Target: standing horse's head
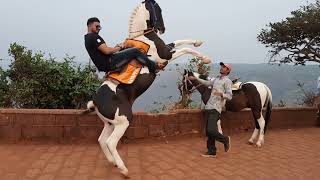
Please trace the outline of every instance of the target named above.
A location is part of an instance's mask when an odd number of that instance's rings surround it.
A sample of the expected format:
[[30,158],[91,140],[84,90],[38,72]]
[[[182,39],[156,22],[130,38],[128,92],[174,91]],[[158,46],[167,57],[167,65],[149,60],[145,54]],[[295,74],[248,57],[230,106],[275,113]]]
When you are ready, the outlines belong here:
[[145,2],[145,6],[149,13],[149,20],[146,20],[148,28],[149,29],[150,29],[154,28],[155,30],[160,32],[160,34],[163,34],[165,31],[165,27],[164,22],[162,16],[162,10],[155,0],[146,0]]
[[191,94],[191,88],[192,90],[194,86],[191,80],[187,79],[190,77],[188,76],[194,76],[192,72],[185,69],[184,72],[182,82],[182,87],[185,92],[189,94],[190,92]]
[[207,76],[205,75],[199,74],[185,69],[184,72],[182,82],[183,82],[182,86],[184,91],[187,91],[185,92],[189,94],[191,93],[195,90],[200,86],[202,85],[198,82],[195,81],[197,80],[193,80],[187,79],[191,76],[192,76],[202,79],[207,79]]

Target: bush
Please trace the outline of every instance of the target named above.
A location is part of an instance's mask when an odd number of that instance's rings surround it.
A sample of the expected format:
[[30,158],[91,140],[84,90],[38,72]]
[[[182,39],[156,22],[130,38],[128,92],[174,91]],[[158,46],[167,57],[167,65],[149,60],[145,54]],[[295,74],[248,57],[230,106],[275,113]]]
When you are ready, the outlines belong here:
[[99,80],[94,74],[91,67],[87,66],[83,67],[75,64],[74,57],[65,57],[62,61],[58,61],[51,57],[47,60],[42,52],[33,54],[31,50],[26,49],[26,47],[14,43],[10,45],[9,54],[13,59],[9,70],[5,71],[0,71],[1,75],[0,90],[5,92],[2,98],[9,99],[9,104],[0,104],[3,107],[28,108],[79,108],[84,107],[87,101],[91,99],[101,82]]
[[297,84],[298,88],[299,87],[300,92],[301,96],[300,94],[300,99],[298,99],[298,105],[306,106],[310,107],[314,106],[315,101],[317,97],[316,93],[314,92],[305,90],[304,85],[305,84],[298,81]]

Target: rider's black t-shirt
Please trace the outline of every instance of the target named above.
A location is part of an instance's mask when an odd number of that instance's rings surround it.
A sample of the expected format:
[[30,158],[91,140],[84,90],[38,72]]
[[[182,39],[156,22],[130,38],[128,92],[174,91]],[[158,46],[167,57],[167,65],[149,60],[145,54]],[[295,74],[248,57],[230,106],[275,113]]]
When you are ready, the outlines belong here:
[[100,72],[101,71],[106,72],[107,70],[107,61],[109,57],[109,56],[102,53],[98,48],[100,45],[105,43],[105,41],[96,33],[89,33],[84,36],[85,42],[85,46],[88,53],[93,62]]

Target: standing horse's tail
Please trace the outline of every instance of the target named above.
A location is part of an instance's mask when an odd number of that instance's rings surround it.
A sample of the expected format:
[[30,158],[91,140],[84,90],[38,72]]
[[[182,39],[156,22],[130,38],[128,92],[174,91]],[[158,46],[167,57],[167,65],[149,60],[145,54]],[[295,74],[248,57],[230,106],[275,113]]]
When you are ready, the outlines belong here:
[[265,122],[264,133],[266,133],[266,130],[268,125],[270,121],[272,109],[272,94],[270,89],[265,85],[265,88],[267,92],[267,95],[265,103],[266,111],[265,116],[264,120],[265,118]]
[[89,101],[87,104],[87,109],[80,114],[87,114],[91,112],[95,111],[95,107],[96,107],[93,101]]

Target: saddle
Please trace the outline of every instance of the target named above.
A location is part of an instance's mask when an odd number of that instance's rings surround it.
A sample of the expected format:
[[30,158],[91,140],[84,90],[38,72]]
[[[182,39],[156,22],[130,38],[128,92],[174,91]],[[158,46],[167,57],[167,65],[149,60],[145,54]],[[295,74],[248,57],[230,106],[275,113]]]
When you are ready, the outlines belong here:
[[[126,84],[132,84],[140,73],[142,66],[137,60],[133,59],[120,71],[111,72],[106,75],[106,78],[109,79],[115,80],[121,83]],[[147,54],[148,51],[150,47],[151,46],[141,41],[129,39],[128,39],[124,42],[126,48],[127,47],[134,47],[139,49],[142,53]]]
[[236,82],[232,84],[232,91],[234,91],[241,90],[242,86],[243,83],[241,82]]

